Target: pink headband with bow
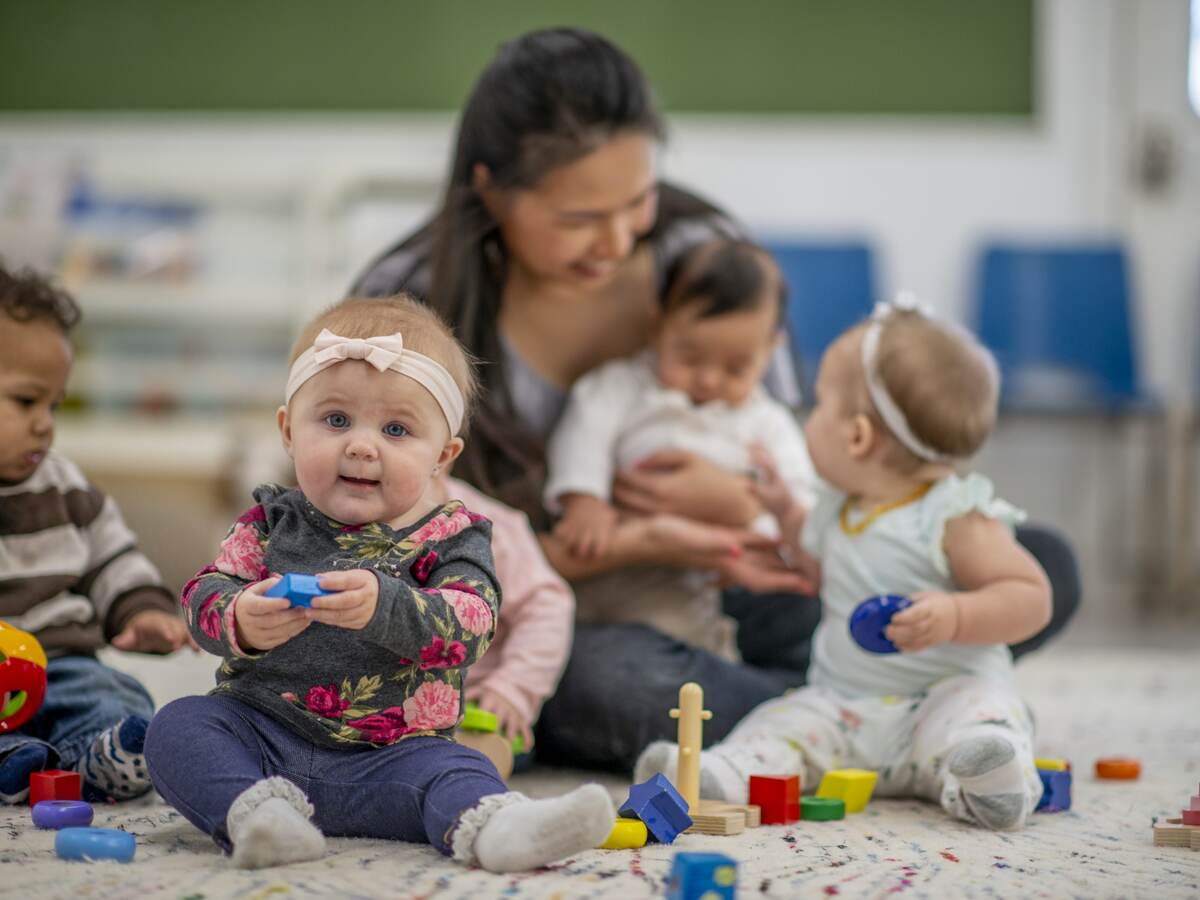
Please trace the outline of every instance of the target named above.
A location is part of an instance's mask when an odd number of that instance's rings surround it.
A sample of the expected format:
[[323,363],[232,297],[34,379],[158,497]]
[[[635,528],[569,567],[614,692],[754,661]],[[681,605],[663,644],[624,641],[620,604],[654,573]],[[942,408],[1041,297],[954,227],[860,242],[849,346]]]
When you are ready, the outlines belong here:
[[381,372],[390,370],[408,376],[426,388],[441,408],[453,437],[458,434],[464,415],[464,400],[456,382],[442,365],[428,356],[404,348],[402,334],[375,336],[363,339],[343,337],[323,328],[310,348],[301,353],[292,366],[285,391],[285,403],[289,402],[301,385],[324,369],[343,361],[352,359],[365,361]]

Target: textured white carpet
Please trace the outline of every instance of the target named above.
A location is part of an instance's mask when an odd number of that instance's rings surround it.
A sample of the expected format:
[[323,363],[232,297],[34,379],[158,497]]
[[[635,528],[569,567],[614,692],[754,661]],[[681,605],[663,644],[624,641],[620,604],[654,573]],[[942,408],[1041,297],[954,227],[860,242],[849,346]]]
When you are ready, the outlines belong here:
[[[124,828],[138,836],[137,856],[131,865],[62,863],[53,854],[53,834],[33,828],[27,808],[0,808],[0,895],[25,898],[406,897],[436,898],[624,898],[661,896],[673,853],[680,849],[722,851],[738,860],[740,897],[1029,897],[1200,897],[1200,852],[1151,846],[1151,817],[1175,816],[1200,781],[1200,653],[1192,652],[1086,650],[1062,645],[1023,661],[1018,669],[1023,689],[1038,715],[1040,755],[1069,757],[1076,770],[1074,809],[1068,813],[1038,814],[1023,833],[996,835],[953,822],[935,807],[914,802],[878,801],[843,822],[764,827],[733,838],[682,835],[673,846],[651,845],[641,851],[592,851],[547,870],[515,876],[495,876],[453,865],[426,846],[335,838],[329,855],[319,862],[251,873],[235,871],[208,840],[157,799],[98,809],[95,825]],[[160,701],[204,688],[212,668],[208,660],[179,658],[165,661],[139,660],[135,666]],[[1135,783],[1096,783],[1089,774],[1097,755],[1133,755],[1143,760],[1143,778]],[[514,778],[514,786],[536,796],[553,795],[593,776],[558,769]],[[628,783],[602,778],[621,800]]]

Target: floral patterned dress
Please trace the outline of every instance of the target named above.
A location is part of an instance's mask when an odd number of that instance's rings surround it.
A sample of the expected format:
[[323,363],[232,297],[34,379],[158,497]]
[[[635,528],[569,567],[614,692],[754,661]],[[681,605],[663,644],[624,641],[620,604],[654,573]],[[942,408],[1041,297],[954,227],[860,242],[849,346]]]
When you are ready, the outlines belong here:
[[[281,721],[316,744],[341,748],[388,745],[414,734],[451,737],[462,713],[462,688],[466,668],[485,653],[494,635],[500,599],[491,553],[491,522],[470,512],[458,501],[451,501],[404,530],[377,523],[349,527],[323,516],[299,490],[264,484],[253,493],[257,504],[238,519],[222,542],[219,556],[185,585],[180,598],[192,635],[205,650],[223,657],[214,691],[230,695]],[[279,573],[315,574],[340,569],[370,569],[379,579],[378,605],[372,620],[360,631],[314,623],[287,642],[267,652],[248,652],[237,645],[233,618],[235,597],[247,586]]]

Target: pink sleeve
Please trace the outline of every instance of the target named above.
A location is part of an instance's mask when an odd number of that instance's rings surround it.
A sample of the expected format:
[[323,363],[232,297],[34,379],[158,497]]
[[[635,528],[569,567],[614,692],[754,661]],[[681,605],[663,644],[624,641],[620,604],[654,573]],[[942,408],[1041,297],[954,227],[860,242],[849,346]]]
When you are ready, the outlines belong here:
[[461,499],[472,510],[493,520],[493,548],[497,575],[503,593],[496,641],[480,661],[469,669],[466,693],[473,700],[482,689],[498,693],[533,722],[546,698],[552,693],[566,665],[573,635],[574,597],[568,585],[547,562],[536,537],[525,516],[451,479],[448,488],[449,496]]

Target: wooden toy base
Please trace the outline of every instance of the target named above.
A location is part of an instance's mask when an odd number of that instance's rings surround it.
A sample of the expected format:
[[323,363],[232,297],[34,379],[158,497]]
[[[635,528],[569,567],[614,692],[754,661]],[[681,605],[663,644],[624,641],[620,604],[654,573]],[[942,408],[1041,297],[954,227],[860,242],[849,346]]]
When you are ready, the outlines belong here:
[[1153,825],[1153,846],[1162,846],[1190,848],[1194,850],[1200,850],[1200,826],[1185,826],[1180,818],[1171,818],[1162,823]]
[[759,827],[761,823],[761,809],[754,805],[739,805],[710,800],[701,800],[697,808],[688,810],[694,824],[686,832],[723,836],[739,834],[747,828]]
[[455,740],[459,743],[479,751],[489,758],[496,767],[502,780],[506,780],[511,776],[514,762],[513,754],[510,742],[495,733],[459,730],[455,735]]

